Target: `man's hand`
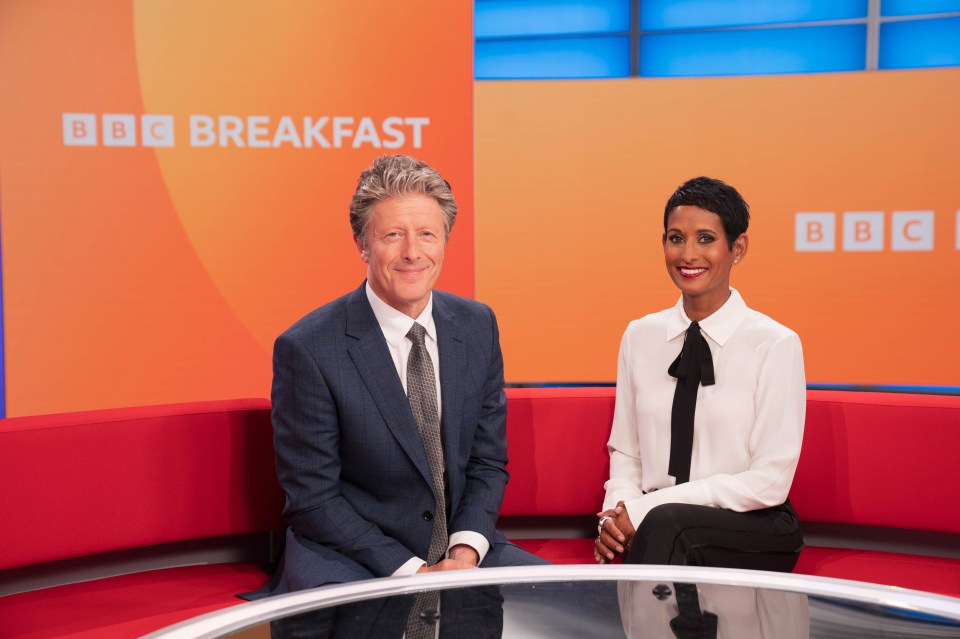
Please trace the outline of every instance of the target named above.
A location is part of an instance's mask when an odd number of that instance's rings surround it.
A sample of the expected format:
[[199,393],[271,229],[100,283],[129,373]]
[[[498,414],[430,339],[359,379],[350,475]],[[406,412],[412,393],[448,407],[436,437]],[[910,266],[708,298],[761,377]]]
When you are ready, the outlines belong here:
[[629,549],[636,531],[628,515],[624,502],[620,501],[615,508],[598,513],[597,516],[602,519],[606,518],[602,526],[598,531],[598,536],[595,542],[594,552],[597,563],[609,563],[617,556],[625,554]]
[[479,562],[479,555],[477,551],[469,545],[463,544],[459,544],[452,547],[448,552],[448,558],[442,560],[433,566],[422,566],[417,572],[419,573],[476,568]]
[[422,566],[417,572],[418,574],[422,573],[452,570],[459,570],[475,568],[477,566],[464,561],[459,561],[451,559],[444,559],[432,566]]
[[466,544],[457,544],[450,548],[447,554],[449,560],[462,561],[470,564],[470,567],[477,567],[479,563],[479,554],[476,549]]

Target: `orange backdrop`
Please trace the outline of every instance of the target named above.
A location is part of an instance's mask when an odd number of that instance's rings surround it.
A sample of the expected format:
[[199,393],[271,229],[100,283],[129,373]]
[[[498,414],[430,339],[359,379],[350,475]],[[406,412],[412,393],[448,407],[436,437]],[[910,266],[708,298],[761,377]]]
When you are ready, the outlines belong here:
[[[749,304],[797,330],[804,341],[809,382],[957,385],[958,342],[946,329],[958,309],[957,240],[960,69],[763,77],[473,83],[471,3],[429,0],[416,4],[302,0],[284,3],[248,2],[9,0],[0,6],[0,193],[7,415],[269,394],[271,340],[299,316],[357,286],[364,272],[350,238],[346,210],[358,173],[379,152],[410,152],[437,166],[451,181],[461,207],[440,287],[491,303],[500,318],[508,382],[614,381],[617,344],[628,320],[673,304],[677,295],[663,271],[660,243],[662,204],[679,182],[702,173],[736,184],[752,205],[751,252],[733,276]],[[63,114],[124,115],[166,115],[177,123],[172,147],[104,146],[66,145]],[[893,211],[934,211],[935,243],[932,251],[890,251]],[[882,252],[843,252],[841,222],[846,211],[881,211],[886,225]],[[280,135],[281,122],[352,117],[344,144],[305,148]],[[837,251],[796,252],[795,214],[833,211],[837,222]],[[358,142],[363,117],[380,126],[389,118],[428,118],[416,140],[410,125],[397,149]],[[247,144],[193,144],[188,123],[196,115],[244,124]],[[258,140],[288,140],[276,147],[250,148],[249,127],[262,126]],[[322,133],[332,143],[332,121]]]
[[[678,296],[664,270],[661,246],[663,204],[677,185],[698,174],[722,178],[736,186],[751,205],[750,252],[731,278],[750,306],[797,330],[804,344],[808,382],[959,385],[960,342],[951,328],[960,309],[957,235],[960,153],[960,68],[931,70],[702,79],[631,79],[598,81],[478,82],[475,87],[477,206],[477,296],[493,305],[500,317],[507,375],[510,381],[614,381],[619,340],[629,320],[674,304]],[[795,252],[794,219],[797,212],[835,212],[839,229],[844,211],[883,211],[886,227],[882,252],[843,252],[840,229],[835,252]],[[891,252],[892,211],[934,211],[936,241],[931,252]]]
[[[381,152],[406,152],[433,163],[451,182],[461,210],[440,283],[447,290],[473,296],[472,53],[471,4],[424,0],[413,10],[405,3],[368,3],[343,0],[282,2],[100,1],[16,0],[0,3],[0,178],[8,415],[268,394],[272,339],[301,315],[359,285],[365,271],[350,237],[347,208],[359,171]],[[340,148],[192,146],[187,124],[192,114],[266,117],[271,141],[281,118],[353,117],[353,135]],[[170,114],[176,123],[174,146],[157,148],[64,145],[63,114]],[[370,140],[354,148],[363,116],[378,124],[388,117],[429,118],[417,146],[410,126],[399,149],[376,148]],[[322,131],[332,146],[332,124]]]

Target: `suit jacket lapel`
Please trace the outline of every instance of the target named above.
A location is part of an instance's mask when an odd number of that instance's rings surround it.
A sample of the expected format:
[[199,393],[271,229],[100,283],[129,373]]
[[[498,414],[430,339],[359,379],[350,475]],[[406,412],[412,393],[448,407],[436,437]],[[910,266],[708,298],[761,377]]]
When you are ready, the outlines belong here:
[[348,348],[349,354],[385,422],[404,451],[412,460],[432,489],[432,482],[428,462],[421,438],[406,395],[381,330],[367,299],[364,284],[349,296],[347,308],[347,335],[358,340]]
[[[434,310],[433,314],[437,332],[440,367],[441,405],[441,427],[443,435],[445,463],[448,469],[455,468],[462,429],[463,383],[466,362],[464,341],[462,331],[456,321],[456,315],[440,294],[435,293],[433,298]],[[461,480],[460,473],[448,472],[448,482]],[[460,487],[448,486],[448,492],[454,493],[453,489]]]

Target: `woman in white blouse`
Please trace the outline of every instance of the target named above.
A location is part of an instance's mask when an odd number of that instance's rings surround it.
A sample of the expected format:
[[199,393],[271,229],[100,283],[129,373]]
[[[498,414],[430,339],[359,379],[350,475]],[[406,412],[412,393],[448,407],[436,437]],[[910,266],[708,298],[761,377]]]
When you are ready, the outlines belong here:
[[629,563],[716,566],[790,571],[803,544],[798,518],[787,498],[800,452],[805,412],[805,379],[800,341],[796,333],[748,307],[739,293],[730,287],[730,271],[747,256],[748,205],[734,188],[718,180],[699,177],[680,186],[665,206],[663,245],[667,271],[682,295],[674,307],[631,322],[623,336],[619,355],[615,413],[609,442],[610,474],[595,546],[595,559],[602,564],[621,556]]

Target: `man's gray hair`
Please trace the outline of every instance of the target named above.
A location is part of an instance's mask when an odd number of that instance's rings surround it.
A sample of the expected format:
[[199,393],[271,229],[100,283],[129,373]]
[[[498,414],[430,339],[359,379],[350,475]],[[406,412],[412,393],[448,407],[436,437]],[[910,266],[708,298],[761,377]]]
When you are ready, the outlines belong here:
[[412,157],[398,154],[381,156],[375,159],[372,165],[361,173],[358,184],[350,205],[350,222],[354,236],[361,239],[366,244],[365,232],[372,216],[373,206],[379,202],[394,197],[415,194],[421,194],[434,198],[442,209],[446,238],[448,238],[454,224],[457,213],[457,206],[449,184],[437,171],[425,163]]

